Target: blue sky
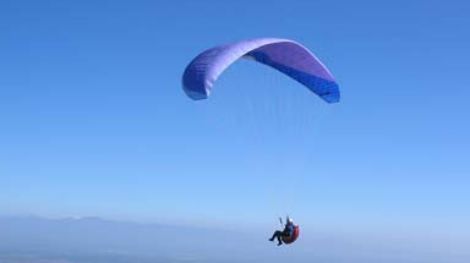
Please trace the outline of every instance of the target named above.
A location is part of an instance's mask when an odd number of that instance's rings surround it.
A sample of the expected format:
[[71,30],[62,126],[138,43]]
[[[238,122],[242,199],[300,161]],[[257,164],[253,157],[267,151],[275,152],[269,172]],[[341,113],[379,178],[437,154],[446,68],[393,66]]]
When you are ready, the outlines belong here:
[[[355,230],[391,227],[456,233],[468,228],[470,199],[469,184],[470,118],[468,64],[470,59],[469,4],[463,1],[285,1],[39,1],[6,0],[0,3],[0,203],[3,214],[33,214],[56,217],[69,216],[89,216],[150,221],[173,221],[197,224],[272,224],[276,216],[290,213],[300,222],[313,228]],[[210,100],[195,103],[184,96],[180,82],[181,73],[188,62],[202,50],[221,43],[263,36],[292,38],[307,46],[329,67],[340,83],[342,103],[326,105],[298,84],[275,71],[249,61],[240,61],[221,76]]]

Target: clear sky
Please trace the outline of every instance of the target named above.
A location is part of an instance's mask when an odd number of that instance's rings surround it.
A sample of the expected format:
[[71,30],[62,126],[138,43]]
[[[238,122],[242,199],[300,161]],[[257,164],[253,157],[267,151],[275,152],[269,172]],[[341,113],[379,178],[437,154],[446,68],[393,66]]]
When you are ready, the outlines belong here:
[[[389,226],[456,233],[469,228],[470,216],[470,130],[469,117],[470,5],[465,1],[206,1],[50,1],[2,0],[0,4],[0,206],[2,214],[32,214],[57,217],[68,216],[99,216],[107,218],[227,224],[272,224],[277,216],[289,213],[303,224],[318,228],[355,229],[385,228]],[[188,99],[182,91],[180,78],[186,64],[203,49],[226,42],[264,36],[291,38],[311,49],[329,67],[340,83],[342,102],[328,106],[297,83],[266,67],[249,61],[239,61],[220,78],[210,99],[196,103]]]

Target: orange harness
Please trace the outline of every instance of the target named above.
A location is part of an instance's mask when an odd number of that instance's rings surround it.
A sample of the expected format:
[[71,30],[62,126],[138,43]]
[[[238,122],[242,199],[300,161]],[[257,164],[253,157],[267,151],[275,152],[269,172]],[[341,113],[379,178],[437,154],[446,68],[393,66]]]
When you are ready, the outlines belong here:
[[290,244],[294,242],[298,237],[300,233],[300,231],[299,226],[294,226],[294,231],[292,235],[290,236],[282,236],[282,239],[283,243],[288,244]]

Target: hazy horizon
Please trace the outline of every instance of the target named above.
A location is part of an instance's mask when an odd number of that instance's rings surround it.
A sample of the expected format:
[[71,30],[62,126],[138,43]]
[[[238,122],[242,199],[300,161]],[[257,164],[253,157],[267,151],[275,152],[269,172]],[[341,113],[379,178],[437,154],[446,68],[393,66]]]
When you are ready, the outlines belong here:
[[[279,248],[267,241],[270,228],[230,230],[156,224],[115,221],[98,218],[83,218],[49,219],[38,217],[10,217],[0,216],[0,261],[9,263],[26,262],[78,262],[215,262],[256,262],[268,260],[274,262],[282,262],[293,259],[297,262],[420,262],[467,262],[470,255],[465,245],[469,240],[460,240],[449,238],[445,240],[433,240],[432,234],[419,237],[412,237],[403,233],[388,236],[369,233],[348,233],[341,231],[303,231],[305,233],[295,246],[283,247]],[[447,252],[436,252],[435,247],[446,248]]]

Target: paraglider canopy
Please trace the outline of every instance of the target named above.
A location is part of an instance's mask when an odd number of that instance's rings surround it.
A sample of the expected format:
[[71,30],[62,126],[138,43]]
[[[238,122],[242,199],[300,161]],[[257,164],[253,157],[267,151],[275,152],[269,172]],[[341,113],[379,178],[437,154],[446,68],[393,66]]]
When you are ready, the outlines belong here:
[[208,97],[215,82],[221,73],[228,67],[240,58],[248,58],[269,66],[287,75],[300,83],[329,103],[339,102],[340,96],[338,85],[331,73],[316,56],[302,45],[294,41],[286,39],[268,38],[255,39],[240,41],[235,43],[218,46],[207,50],[198,55],[185,69],[182,79],[184,90],[189,97],[195,100],[204,99]]

